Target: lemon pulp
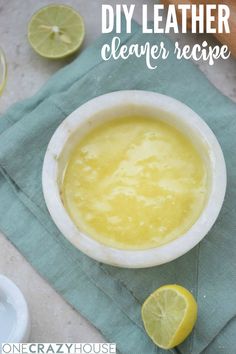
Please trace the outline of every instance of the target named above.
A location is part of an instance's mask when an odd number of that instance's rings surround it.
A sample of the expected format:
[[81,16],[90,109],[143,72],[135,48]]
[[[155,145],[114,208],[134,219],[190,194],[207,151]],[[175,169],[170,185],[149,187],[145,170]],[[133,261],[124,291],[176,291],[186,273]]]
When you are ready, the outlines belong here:
[[174,284],[172,285],[166,285],[161,287],[155,291],[147,298],[142,307],[142,317],[145,329],[147,333],[151,338],[155,344],[165,349],[170,349],[182,343],[191,332],[195,324],[197,317],[197,304],[192,294],[188,290],[181,286]]
[[66,168],[62,185],[62,200],[70,216],[79,229],[105,245],[122,249],[146,249],[156,247],[169,242],[186,232],[195,222],[203,209],[207,192],[207,174],[205,164],[193,145],[183,134],[173,127],[157,119],[137,117],[126,117],[106,122],[88,132],[79,142],[71,154]]

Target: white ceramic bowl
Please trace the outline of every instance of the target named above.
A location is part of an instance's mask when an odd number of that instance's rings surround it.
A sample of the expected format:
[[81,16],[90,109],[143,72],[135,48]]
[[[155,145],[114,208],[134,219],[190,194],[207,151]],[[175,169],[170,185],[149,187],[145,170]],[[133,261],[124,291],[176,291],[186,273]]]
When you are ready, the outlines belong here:
[[[81,106],[66,118],[58,128],[54,134],[47,149],[44,162],[42,179],[44,196],[49,211],[55,223],[64,236],[76,247],[89,256],[101,262],[116,266],[132,268],[141,268],[153,266],[165,263],[180,257],[199,243],[212,227],[221,209],[225,195],[226,183],[226,170],[224,158],[219,144],[215,136],[208,126],[197,114],[184,104],[170,97],[147,91],[121,91],[111,93],[95,98]],[[143,115],[163,120],[176,127],[190,138],[202,156],[208,169],[209,179],[209,195],[204,209],[198,220],[185,234],[165,245],[155,248],[143,250],[123,250],[111,248],[100,243],[80,231],[74,224],[67,213],[60,198],[60,189],[66,164],[71,151],[80,138],[89,130],[104,121],[121,117],[128,114]]]
[[30,327],[30,320],[28,308],[26,301],[23,295],[19,289],[11,280],[4,276],[0,274],[0,349],[1,347],[1,343],[18,343],[25,342],[29,339]]

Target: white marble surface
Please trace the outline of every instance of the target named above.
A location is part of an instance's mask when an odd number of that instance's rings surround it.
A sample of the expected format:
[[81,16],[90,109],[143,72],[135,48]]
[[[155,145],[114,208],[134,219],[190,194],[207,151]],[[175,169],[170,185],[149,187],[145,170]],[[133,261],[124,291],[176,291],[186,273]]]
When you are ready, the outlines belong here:
[[[70,342],[103,341],[103,337],[98,331],[67,304],[60,297],[32,268],[4,236],[0,234],[0,273],[7,275],[21,288],[28,301],[32,318],[32,330],[30,340],[38,342],[65,341]],[[0,0],[0,43],[6,54],[9,67],[8,81],[6,89],[0,100],[0,114],[4,112],[12,103],[25,98],[36,92],[47,79],[57,70],[66,63],[60,62],[45,60],[32,51],[27,42],[27,23],[34,12],[39,8],[53,2],[46,0],[37,1],[33,0],[15,0]],[[224,94],[236,101],[236,60],[232,59],[225,61],[218,62],[213,68],[204,63],[198,64],[200,68],[214,85],[218,87]],[[57,2],[66,3],[78,9],[85,19],[86,29],[86,38],[83,48],[90,44],[100,33],[101,22],[100,15],[101,4],[107,2],[100,0],[93,1],[83,0],[57,0]],[[178,40],[191,43],[203,37],[196,37],[190,35],[186,36],[178,35]],[[135,0],[136,7],[147,1]],[[140,11],[136,11],[136,19],[140,21]],[[149,0],[150,10],[155,1]],[[115,4],[119,1],[109,0],[110,4]],[[135,1],[122,1],[130,5]],[[213,39],[209,36],[208,41],[214,43]]]

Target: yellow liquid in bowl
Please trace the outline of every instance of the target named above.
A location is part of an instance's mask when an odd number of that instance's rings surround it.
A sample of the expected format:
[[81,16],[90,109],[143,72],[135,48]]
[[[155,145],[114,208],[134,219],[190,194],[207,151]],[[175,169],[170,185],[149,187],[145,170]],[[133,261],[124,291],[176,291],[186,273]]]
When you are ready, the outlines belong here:
[[190,141],[180,132],[173,127],[159,120],[148,118],[129,117],[110,121],[102,124],[89,132],[81,139],[69,158],[62,185],[62,201],[71,218],[80,230],[101,243],[118,249],[146,249],[156,247],[167,243],[185,233],[196,222],[204,207],[207,194],[207,172],[204,162]]

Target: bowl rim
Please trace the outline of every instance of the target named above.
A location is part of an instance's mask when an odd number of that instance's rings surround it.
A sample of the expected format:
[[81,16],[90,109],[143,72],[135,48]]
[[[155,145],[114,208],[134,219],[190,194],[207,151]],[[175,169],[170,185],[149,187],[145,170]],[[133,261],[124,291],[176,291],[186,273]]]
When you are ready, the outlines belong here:
[[[96,97],[82,105],[69,115],[59,126],[54,133],[48,145],[43,163],[42,178],[42,185],[45,201],[49,212],[55,224],[66,238],[77,248],[92,258],[100,262],[116,266],[128,268],[144,268],[163,264],[171,261],[181,256],[189,251],[203,239],[215,223],[221,209],[225,196],[227,180],[226,173],[226,167],[223,153],[216,137],[209,127],[201,117],[185,104],[169,96],[150,91],[134,90],[126,90],[122,91],[117,91]],[[211,189],[208,200],[200,216],[195,223],[186,233],[174,240],[159,247],[141,250],[128,250],[116,249],[102,244],[81,232],[78,229],[68,215],[64,207],[60,197],[60,192],[57,182],[58,173],[57,169],[58,165],[58,159],[70,135],[74,131],[85,121],[92,117],[96,112],[103,111],[118,105],[130,105],[130,104],[155,107],[157,109],[162,109],[173,115],[178,119],[191,127],[207,145],[209,157],[211,161],[212,181]],[[180,112],[177,116],[176,112]]]
[[16,313],[16,320],[14,328],[12,332],[10,333],[8,338],[6,338],[5,343],[16,343],[25,342],[28,340],[30,332],[30,318],[28,306],[24,296],[20,289],[16,285],[14,282],[4,275],[0,274],[0,290],[6,297],[8,301],[14,309]]

